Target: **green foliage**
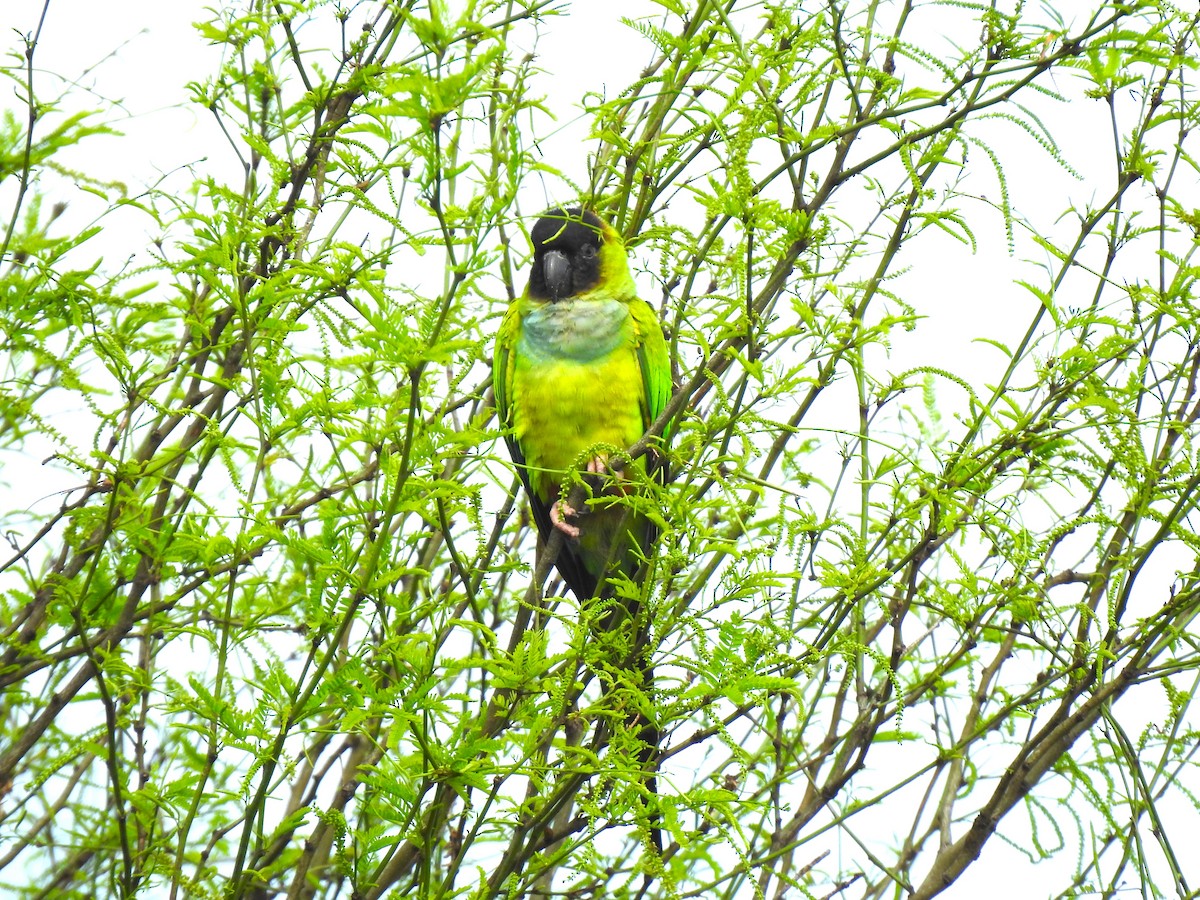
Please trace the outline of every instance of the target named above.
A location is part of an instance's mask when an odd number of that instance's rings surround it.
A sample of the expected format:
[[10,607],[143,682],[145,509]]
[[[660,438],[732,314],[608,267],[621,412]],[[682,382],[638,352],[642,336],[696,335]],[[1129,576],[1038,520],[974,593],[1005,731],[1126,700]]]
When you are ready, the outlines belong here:
[[[117,110],[71,86],[51,98],[36,33],[14,47],[2,71],[14,108],[0,111],[0,476],[15,493],[35,471],[50,487],[0,508],[9,551],[0,561],[0,885],[12,896],[729,897],[937,895],[995,862],[1002,843],[1039,863],[1037,890],[1109,894],[1131,880],[1157,896],[1186,895],[1200,879],[1182,806],[1195,812],[1200,558],[1200,322],[1197,318],[1196,18],[1156,0],[1057,11],[1021,3],[849,4],[658,2],[619,27],[622,50],[650,60],[626,86],[599,71],[564,105],[538,55],[584,10],[548,0],[329,4],[295,0],[212,9],[195,37],[222,50],[214,73],[193,73],[188,103],[224,137],[228,159],[178,171],[137,192],[78,166],[97,141],[120,141]],[[549,201],[591,203],[628,238],[642,295],[659,306],[678,374],[666,441],[670,484],[643,477],[620,503],[648,515],[662,531],[646,580],[618,579],[612,600],[581,604],[549,584],[493,414],[487,366],[499,317],[523,285],[528,223]],[[655,684],[630,676],[636,628],[617,614],[625,603],[647,611]],[[1011,278],[950,262],[999,244],[1025,262]],[[1102,111],[1086,141],[1105,150],[1102,165],[1080,153],[1060,117]],[[944,296],[975,341],[966,360],[945,336]],[[649,789],[643,719],[658,726],[657,793]],[[584,143],[553,140],[580,102]],[[1043,172],[1078,181],[1079,191],[1044,197]],[[66,195],[100,205],[99,217],[78,221]]]

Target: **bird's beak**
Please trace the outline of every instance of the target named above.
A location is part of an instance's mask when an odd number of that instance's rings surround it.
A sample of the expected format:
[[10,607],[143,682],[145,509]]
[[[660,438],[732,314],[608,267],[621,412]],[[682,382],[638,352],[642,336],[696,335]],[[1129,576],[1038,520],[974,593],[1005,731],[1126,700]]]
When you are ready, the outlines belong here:
[[570,294],[571,284],[571,273],[569,260],[565,254],[560,251],[551,250],[544,254],[544,273],[545,283],[551,297],[555,301]]

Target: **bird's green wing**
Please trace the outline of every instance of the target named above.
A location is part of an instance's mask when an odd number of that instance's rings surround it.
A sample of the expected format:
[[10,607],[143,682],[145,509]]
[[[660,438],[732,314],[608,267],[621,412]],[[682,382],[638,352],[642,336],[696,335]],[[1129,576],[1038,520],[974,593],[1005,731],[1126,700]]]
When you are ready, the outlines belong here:
[[671,370],[668,351],[658,316],[650,305],[644,301],[637,299],[630,303],[630,312],[634,322],[637,345],[637,358],[642,377],[644,390],[643,407],[644,424],[647,428],[662,412],[669,401],[672,387]]

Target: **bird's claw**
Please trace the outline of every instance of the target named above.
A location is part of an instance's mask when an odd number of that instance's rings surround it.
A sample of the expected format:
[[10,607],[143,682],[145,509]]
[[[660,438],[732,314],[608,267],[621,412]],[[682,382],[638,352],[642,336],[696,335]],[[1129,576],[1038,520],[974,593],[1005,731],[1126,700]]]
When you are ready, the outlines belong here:
[[608,457],[603,455],[598,455],[589,460],[586,469],[587,474],[592,475],[605,475],[609,473],[609,464]]
[[[613,465],[607,454],[599,454],[589,460],[584,471],[585,475],[598,481],[592,483],[592,491],[627,494],[630,488],[623,478],[623,465]],[[558,499],[550,508],[549,515],[552,525],[569,539],[578,540],[582,529],[571,521],[589,510],[576,510],[564,500]]]
[[607,483],[603,485],[604,492],[609,494],[616,493],[627,495],[630,491],[630,487],[624,478],[624,464],[614,464],[606,453],[590,458],[585,470],[587,475],[605,478]]
[[577,516],[578,512],[562,500],[558,500],[551,506],[549,515],[552,525],[570,539],[577,540],[580,535],[580,528],[566,520]]

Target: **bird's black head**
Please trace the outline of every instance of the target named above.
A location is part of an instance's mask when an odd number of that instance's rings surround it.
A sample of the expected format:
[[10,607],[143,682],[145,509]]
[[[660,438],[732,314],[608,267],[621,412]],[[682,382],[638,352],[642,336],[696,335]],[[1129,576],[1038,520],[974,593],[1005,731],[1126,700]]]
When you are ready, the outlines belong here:
[[601,276],[601,250],[603,245],[605,225],[596,214],[576,208],[566,209],[558,208],[547,210],[534,226],[531,233],[534,257],[529,284],[529,295],[540,300],[559,301],[587,291],[597,285]]

